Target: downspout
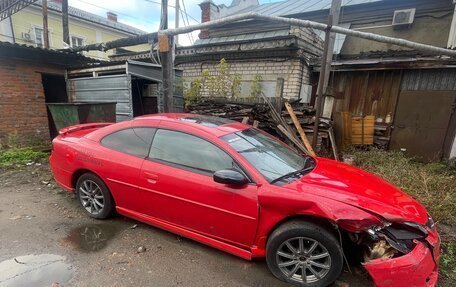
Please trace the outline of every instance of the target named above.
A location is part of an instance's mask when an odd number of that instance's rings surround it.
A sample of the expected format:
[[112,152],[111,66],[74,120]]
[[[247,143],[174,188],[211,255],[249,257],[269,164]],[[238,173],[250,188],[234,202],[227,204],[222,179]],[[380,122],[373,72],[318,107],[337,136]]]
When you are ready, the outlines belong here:
[[[456,6],[455,8],[451,24],[449,35],[448,39],[447,48],[452,49],[455,47],[456,47]],[[453,0],[453,4],[456,4],[456,1],[454,0]]]
[[10,26],[12,39],[13,40],[13,44],[17,43],[16,42],[14,30],[12,20],[12,16],[10,16],[9,19]]

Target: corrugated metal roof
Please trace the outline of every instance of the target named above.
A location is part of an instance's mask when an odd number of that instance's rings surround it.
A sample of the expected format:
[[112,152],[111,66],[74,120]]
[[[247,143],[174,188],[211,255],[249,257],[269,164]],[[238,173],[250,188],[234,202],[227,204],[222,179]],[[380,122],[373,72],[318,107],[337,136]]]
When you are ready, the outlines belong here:
[[[249,7],[237,13],[253,12],[267,15],[276,16],[282,16],[298,14],[316,11],[320,10],[329,9],[331,5],[332,0],[289,0],[285,1],[271,3],[267,3],[256,6]],[[343,7],[374,2],[384,1],[382,0],[343,0],[342,3]]]
[[260,40],[289,36],[289,29],[285,29],[281,30],[271,31],[245,34],[229,36],[209,38],[205,39],[197,39],[193,46],[214,44],[223,43],[238,42],[254,40]]
[[[86,11],[70,6],[68,8],[68,15],[78,18],[111,28],[129,33],[136,35],[146,34],[146,32],[128,25],[122,23],[109,20],[108,19]],[[48,1],[48,6],[49,10],[53,10],[58,12],[62,12],[62,8],[61,5],[54,3]],[[35,3],[31,5],[36,6],[42,7],[42,1],[40,0]]]
[[97,60],[89,57],[87,57],[81,54],[63,50],[58,50],[48,49],[37,47],[21,44],[12,44],[14,43],[0,41],[0,58],[11,58],[24,59],[36,62],[42,62],[47,64],[65,67],[75,67],[92,63],[99,63],[104,61]]

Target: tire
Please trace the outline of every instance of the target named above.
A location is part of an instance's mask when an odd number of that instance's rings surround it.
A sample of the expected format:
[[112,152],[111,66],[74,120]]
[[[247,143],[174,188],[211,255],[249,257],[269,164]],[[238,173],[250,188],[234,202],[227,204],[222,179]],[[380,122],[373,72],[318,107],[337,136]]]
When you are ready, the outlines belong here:
[[[269,269],[276,278],[300,287],[326,287],[333,283],[339,276],[343,267],[343,252],[336,237],[324,228],[316,224],[300,220],[295,220],[278,227],[270,236],[267,242],[266,251],[266,259]],[[302,275],[305,268],[305,276]]]
[[97,176],[91,173],[85,173],[78,178],[76,186],[76,193],[80,204],[83,209],[90,217],[98,219],[105,219],[110,217],[114,214],[115,210],[115,204],[111,194],[105,183]]

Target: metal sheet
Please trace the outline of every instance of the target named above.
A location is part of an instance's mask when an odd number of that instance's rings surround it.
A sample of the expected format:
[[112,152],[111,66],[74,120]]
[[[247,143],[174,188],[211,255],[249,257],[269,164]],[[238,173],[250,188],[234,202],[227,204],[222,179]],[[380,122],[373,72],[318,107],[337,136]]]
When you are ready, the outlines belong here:
[[405,91],[400,94],[397,108],[397,112],[394,123],[395,127],[392,134],[391,144],[391,148],[397,150],[404,150],[409,154],[427,160],[439,160],[443,154],[443,150],[444,142],[450,119],[456,99],[456,92],[452,91]]
[[131,92],[131,76],[127,75],[117,75],[113,76],[106,76],[90,78],[84,78],[68,79],[67,84],[70,101],[75,102],[81,102],[92,103],[96,102],[100,103],[107,102],[116,102],[116,118],[117,122],[130,119],[133,117],[132,99]]
[[403,79],[401,86],[401,90],[406,91],[456,91],[456,69],[421,69],[419,70],[409,70],[404,72]]

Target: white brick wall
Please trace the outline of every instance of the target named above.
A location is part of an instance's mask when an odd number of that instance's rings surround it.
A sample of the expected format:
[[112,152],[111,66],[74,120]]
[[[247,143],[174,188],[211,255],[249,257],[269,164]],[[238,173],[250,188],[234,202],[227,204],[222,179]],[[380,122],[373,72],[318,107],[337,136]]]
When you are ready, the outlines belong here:
[[[241,74],[242,82],[252,82],[257,74],[261,74],[263,82],[275,83],[279,77],[284,79],[284,87],[283,94],[284,98],[297,98],[299,95],[301,84],[309,84],[309,80],[310,72],[308,66],[299,59],[283,59],[283,60],[275,58],[276,59],[260,59],[244,61],[227,61],[230,66],[231,74]],[[200,77],[203,70],[209,70],[209,72],[214,73],[215,71],[215,66],[219,63],[206,63],[196,62],[194,63],[185,63],[178,66],[178,68],[183,69],[184,82],[190,82],[194,79]],[[268,91],[268,94],[274,94],[275,91]],[[243,91],[243,96],[244,95],[250,91]]]

